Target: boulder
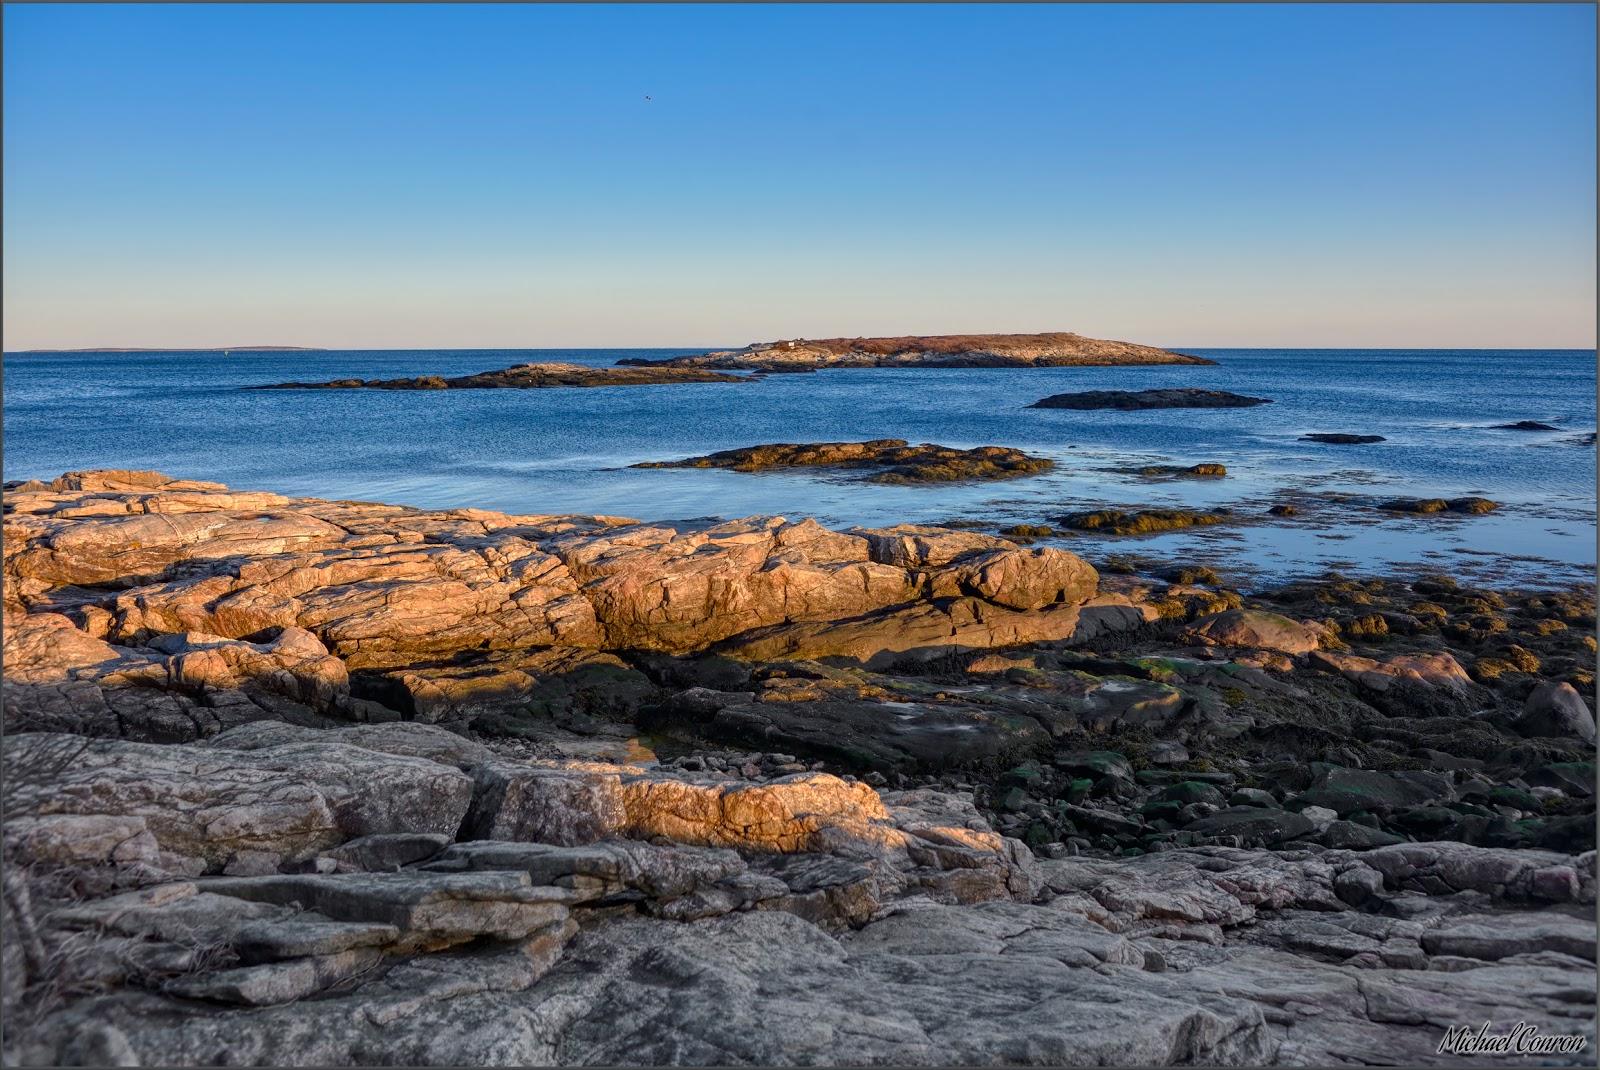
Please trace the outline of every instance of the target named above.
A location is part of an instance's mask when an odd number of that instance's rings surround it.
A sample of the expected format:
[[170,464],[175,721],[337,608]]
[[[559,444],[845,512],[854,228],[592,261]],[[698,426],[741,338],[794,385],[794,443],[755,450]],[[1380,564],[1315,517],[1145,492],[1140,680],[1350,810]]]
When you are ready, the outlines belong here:
[[1305,654],[1315,650],[1321,641],[1317,630],[1280,615],[1258,610],[1235,609],[1217,613],[1197,620],[1184,635],[1186,639],[1203,645],[1275,650],[1291,655]]
[[1538,685],[1528,696],[1521,715],[1516,722],[1516,728],[1525,735],[1539,737],[1576,738],[1592,745],[1596,739],[1595,718],[1580,694],[1568,682],[1548,681]]

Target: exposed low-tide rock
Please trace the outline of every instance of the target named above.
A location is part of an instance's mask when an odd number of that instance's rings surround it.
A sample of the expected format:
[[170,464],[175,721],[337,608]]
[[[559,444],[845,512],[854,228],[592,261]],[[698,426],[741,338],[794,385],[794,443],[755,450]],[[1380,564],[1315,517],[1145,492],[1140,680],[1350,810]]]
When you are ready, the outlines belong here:
[[1584,700],[1571,685],[1564,682],[1545,682],[1537,686],[1529,695],[1516,727],[1526,735],[1535,736],[1575,737],[1592,744],[1596,738],[1595,719]]
[[1141,535],[1221,523],[1229,519],[1228,514],[1220,512],[1199,512],[1191,510],[1150,508],[1135,510],[1106,509],[1068,513],[1052,518],[1053,522],[1070,529],[1102,534],[1127,535]]
[[1226,391],[1197,388],[1168,388],[1137,391],[1109,390],[1089,391],[1051,395],[1033,403],[1028,407],[1083,410],[1104,409],[1129,410],[1181,408],[1229,408],[1250,407],[1270,403],[1271,399],[1242,395]]
[[1292,655],[1304,654],[1316,649],[1320,643],[1320,635],[1313,629],[1283,616],[1260,611],[1239,609],[1221,612],[1196,621],[1186,634],[1192,640],[1205,645],[1275,650]]
[[1055,462],[1006,447],[994,446],[959,449],[928,443],[912,445],[900,438],[859,442],[797,444],[773,444],[744,447],[676,461],[646,462],[632,466],[642,468],[723,468],[744,473],[793,468],[824,468],[866,472],[860,478],[870,482],[904,484],[933,484],[957,481],[1009,479],[1049,471]]
[[1557,431],[1562,430],[1553,425],[1539,421],[1531,420],[1522,420],[1510,423],[1491,425],[1491,429],[1526,431]]
[[1417,499],[1407,498],[1390,500],[1379,505],[1382,510],[1424,515],[1448,513],[1468,515],[1482,515],[1493,511],[1499,507],[1498,503],[1482,497],[1461,497],[1452,499]]
[[1431,687],[1440,687],[1462,692],[1472,689],[1471,678],[1453,656],[1447,653],[1396,655],[1380,660],[1330,652],[1318,651],[1312,654],[1311,663],[1329,668],[1373,691],[1386,691],[1400,681],[1409,681]]

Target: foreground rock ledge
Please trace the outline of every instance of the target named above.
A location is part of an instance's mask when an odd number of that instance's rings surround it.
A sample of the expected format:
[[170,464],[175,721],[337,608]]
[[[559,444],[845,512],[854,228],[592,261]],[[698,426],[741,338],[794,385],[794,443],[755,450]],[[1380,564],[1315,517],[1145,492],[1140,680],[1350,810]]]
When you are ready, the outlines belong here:
[[[7,739],[7,784],[32,784],[11,797],[8,839],[33,885],[6,889],[9,1065],[399,1065],[1056,1064],[1277,1063],[1450,1064],[1435,1053],[1442,1030],[1457,1020],[1525,1020],[1548,1032],[1592,1034],[1594,857],[1421,842],[1369,851],[1192,848],[1128,859],[1042,861],[991,831],[961,794],[877,791],[830,777],[785,778],[759,787],[579,761],[516,763],[458,751],[449,762],[407,755],[429,736],[443,756],[457,737],[429,726],[383,725],[336,745],[319,742],[316,728],[223,733],[204,746],[154,746],[35,733]],[[459,783],[425,812],[395,793],[407,780]],[[36,1002],[49,983],[67,983],[68,999]],[[301,820],[290,802],[320,810],[333,821]],[[431,829],[471,808],[458,834]],[[242,790],[245,773],[276,771]]]
[[522,364],[503,369],[456,377],[424,376],[384,380],[351,378],[317,382],[291,382],[250,387],[245,389],[375,389],[398,390],[486,389],[496,388],[523,389],[656,385],[711,382],[752,382],[750,377],[703,371],[692,368],[662,367],[649,369],[606,367],[551,362]]
[[802,372],[830,368],[888,367],[978,368],[1184,364],[1209,365],[1217,363],[1208,359],[1126,342],[1093,339],[1070,333],[1001,334],[806,340],[786,340],[753,344],[742,349],[666,359],[628,358],[618,363],[631,366],[738,369],[773,372]]

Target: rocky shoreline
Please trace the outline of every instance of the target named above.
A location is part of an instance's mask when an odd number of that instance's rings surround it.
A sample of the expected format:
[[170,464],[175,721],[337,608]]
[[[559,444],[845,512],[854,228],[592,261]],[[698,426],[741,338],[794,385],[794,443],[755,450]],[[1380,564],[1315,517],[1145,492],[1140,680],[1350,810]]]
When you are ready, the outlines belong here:
[[1445,1028],[1490,1019],[1594,1038],[1594,590],[1492,591],[1435,574],[1362,580],[1331,576],[1258,592],[1231,591],[1203,567],[1124,570],[1049,546],[950,528],[830,529],[774,517],[650,524],[611,516],[528,516],[301,499],[137,472],[84,472],[5,488],[6,1062],[17,1065],[968,1063],[1434,1063]]

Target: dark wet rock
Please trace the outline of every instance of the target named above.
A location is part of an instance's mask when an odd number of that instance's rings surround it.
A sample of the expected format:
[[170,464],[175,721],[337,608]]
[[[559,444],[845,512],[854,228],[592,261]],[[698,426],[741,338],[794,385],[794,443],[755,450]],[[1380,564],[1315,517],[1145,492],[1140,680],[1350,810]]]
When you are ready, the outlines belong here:
[[1301,440],[1330,444],[1366,444],[1386,441],[1385,436],[1344,433],[1310,433],[1301,436]]
[[1481,515],[1491,512],[1499,507],[1498,503],[1479,497],[1462,497],[1453,499],[1395,499],[1382,503],[1379,508],[1387,511],[1404,512],[1418,514],[1435,514],[1447,512],[1471,515]]
[[1221,523],[1230,519],[1227,514],[1219,512],[1209,513],[1178,509],[1146,509],[1131,511],[1114,509],[1070,513],[1052,518],[1053,522],[1069,529],[1105,534],[1124,535],[1141,535]]
[[1310,787],[1298,794],[1288,805],[1298,809],[1308,806],[1319,806],[1333,810],[1342,817],[1365,811],[1385,813],[1401,808],[1439,800],[1449,801],[1454,794],[1448,779],[1437,774],[1414,772],[1391,774],[1373,770],[1326,767],[1315,775]]
[[562,363],[529,363],[498,370],[454,377],[426,376],[386,380],[343,379],[320,382],[293,382],[252,387],[246,389],[346,389],[359,388],[401,390],[482,389],[496,388],[531,389],[566,387],[600,387],[715,382],[752,382],[750,377],[679,367],[634,368],[604,367]]
[[1316,830],[1312,820],[1298,813],[1251,806],[1227,808],[1186,826],[1185,831],[1209,838],[1237,837],[1241,844],[1256,845],[1275,845],[1305,836]]
[[1545,423],[1532,420],[1523,420],[1511,423],[1492,425],[1492,429],[1523,431],[1535,431],[1544,432],[1562,430],[1558,427]]
[[1594,716],[1581,696],[1571,685],[1563,682],[1543,682],[1528,695],[1522,714],[1516,722],[1517,729],[1527,736],[1574,737],[1591,744],[1596,740],[1596,728]]
[[723,707],[693,726],[704,735],[720,740],[789,748],[807,756],[824,758],[852,769],[909,772],[974,767],[994,769],[1041,751],[1050,735],[1034,718],[943,704],[820,701],[804,703],[784,702],[750,703]]
[[1335,849],[1367,850],[1402,843],[1405,838],[1383,830],[1346,820],[1336,820],[1329,823],[1321,832],[1318,838],[1323,845]]
[[1052,468],[1054,462],[1005,447],[987,446],[964,450],[927,443],[912,446],[905,440],[889,439],[850,443],[773,444],[739,448],[678,461],[646,462],[632,466],[639,468],[723,468],[747,473],[792,468],[828,468],[869,473],[861,477],[870,482],[916,484],[1008,479],[1041,473]]
[[1148,477],[1158,477],[1181,478],[1187,477],[1204,478],[1221,478],[1227,475],[1227,468],[1220,463],[1204,462],[1188,466],[1174,465],[1152,465],[1118,470],[1131,474]]
[[1054,764],[1067,773],[1087,776],[1097,780],[1107,776],[1132,781],[1134,769],[1125,756],[1116,752],[1099,750],[1063,752],[1057,755]]
[[1137,391],[1105,390],[1052,395],[1034,403],[1028,407],[1082,410],[1105,409],[1127,410],[1181,408],[1227,408],[1248,407],[1270,403],[1270,399],[1246,396],[1224,391],[1199,388],[1171,388]]
[[807,372],[833,368],[885,367],[984,368],[1168,364],[1213,365],[1216,361],[1125,342],[1093,339],[1070,333],[1041,333],[835,339],[800,339],[751,344],[743,349],[661,359],[627,358],[618,364],[637,367],[709,368],[780,372]]
[[1526,772],[1523,778],[1531,787],[1552,787],[1577,796],[1586,797],[1593,795],[1596,777],[1594,761],[1560,762],[1540,765]]

